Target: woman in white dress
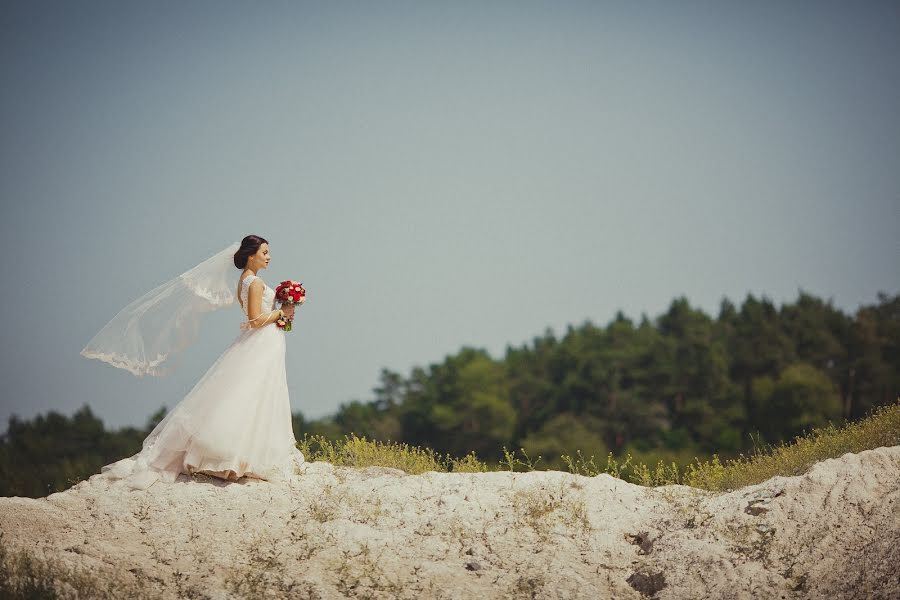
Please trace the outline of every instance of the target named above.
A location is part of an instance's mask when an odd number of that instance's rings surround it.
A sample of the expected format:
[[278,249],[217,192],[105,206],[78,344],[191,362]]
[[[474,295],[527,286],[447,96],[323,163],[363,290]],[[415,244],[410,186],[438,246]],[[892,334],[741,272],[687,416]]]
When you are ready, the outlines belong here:
[[[138,375],[166,373],[160,364],[193,341],[199,314],[231,303],[236,297],[246,318],[236,339],[218,358],[185,397],[156,426],[143,442],[141,452],[103,467],[100,473],[113,479],[123,479],[131,489],[145,489],[157,481],[174,482],[180,474],[204,473],[231,481],[246,477],[274,481],[286,479],[304,459],[293,434],[285,365],[286,340],[284,331],[275,324],[282,316],[293,317],[294,306],[288,304],[275,309],[275,292],[257,274],[268,267],[270,259],[268,241],[258,236],[246,236],[231,257],[237,270],[222,265],[236,244],[129,305],[80,353],[88,357],[97,358]],[[222,296],[222,283],[228,270],[240,275],[231,281],[238,287],[227,301]],[[163,332],[144,333],[152,323],[163,324]]]

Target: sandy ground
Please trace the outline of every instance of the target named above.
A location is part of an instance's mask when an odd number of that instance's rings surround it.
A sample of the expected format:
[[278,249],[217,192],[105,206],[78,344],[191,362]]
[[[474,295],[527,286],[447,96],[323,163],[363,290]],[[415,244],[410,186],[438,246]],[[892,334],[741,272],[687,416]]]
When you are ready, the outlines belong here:
[[160,598],[522,598],[900,598],[900,450],[900,446],[849,454],[817,464],[800,477],[779,477],[728,493],[708,493],[677,485],[648,489],[603,474],[592,478],[556,472],[453,474],[431,472],[415,476],[387,468],[352,469],[319,462],[299,464],[295,477],[278,485],[252,479],[230,484],[203,476],[181,476],[174,485],[159,482],[146,491],[127,491],[100,474],[45,499],[0,498],[0,525],[8,548],[27,547],[89,571],[106,580],[143,581]]

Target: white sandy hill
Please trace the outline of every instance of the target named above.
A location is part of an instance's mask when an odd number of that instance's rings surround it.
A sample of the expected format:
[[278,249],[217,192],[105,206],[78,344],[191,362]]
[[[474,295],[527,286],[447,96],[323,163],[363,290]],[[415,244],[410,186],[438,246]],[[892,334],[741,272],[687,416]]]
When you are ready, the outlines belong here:
[[261,597],[314,598],[663,598],[900,598],[900,448],[880,448],[823,461],[801,476],[779,477],[728,493],[707,493],[680,485],[648,489],[603,474],[592,478],[561,472],[427,473],[413,476],[388,468],[347,469],[320,462],[304,463],[294,477],[280,485],[251,479],[235,483],[183,476],[173,485],[159,483],[144,491],[126,491],[100,474],[45,499],[0,498],[0,524],[8,548],[27,548],[108,581],[142,583],[154,598],[230,598]]

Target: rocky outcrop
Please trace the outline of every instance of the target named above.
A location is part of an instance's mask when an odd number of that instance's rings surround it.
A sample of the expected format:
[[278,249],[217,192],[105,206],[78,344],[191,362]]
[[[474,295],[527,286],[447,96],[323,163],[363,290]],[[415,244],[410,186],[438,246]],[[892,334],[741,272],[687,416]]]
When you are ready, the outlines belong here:
[[280,485],[255,480],[227,483],[202,476],[182,477],[174,484],[157,483],[146,491],[128,491],[100,474],[45,499],[0,498],[0,523],[7,548],[27,548],[115,584],[144,586],[152,595],[165,598],[228,598],[261,596],[301,598],[692,598],[898,598],[900,587],[900,446],[872,450],[819,462],[801,476],[776,478],[728,493],[705,492],[683,486],[644,488],[604,475],[583,477],[557,471],[407,474],[391,468],[339,468],[326,463],[305,463],[295,476]]

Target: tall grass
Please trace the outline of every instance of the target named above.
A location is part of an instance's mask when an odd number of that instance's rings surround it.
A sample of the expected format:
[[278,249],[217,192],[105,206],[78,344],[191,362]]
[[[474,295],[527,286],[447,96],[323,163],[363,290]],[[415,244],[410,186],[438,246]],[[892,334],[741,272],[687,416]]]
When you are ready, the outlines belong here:
[[[782,442],[777,446],[757,444],[751,456],[740,455],[723,463],[716,453],[709,461],[696,458],[694,462],[681,469],[675,461],[667,464],[661,460],[653,466],[634,460],[630,453],[619,459],[609,453],[604,464],[597,462],[594,456],[585,457],[580,454],[560,456],[570,473],[591,476],[605,473],[629,482],[649,487],[678,484],[714,491],[725,491],[762,482],[776,475],[789,476],[801,474],[816,462],[879,447],[900,445],[900,397],[894,404],[877,407],[861,420],[838,427],[830,423],[823,428],[815,428],[787,443]],[[533,459],[520,449],[523,458],[503,447],[504,459],[497,464],[484,463],[472,452],[462,458],[441,455],[428,448],[421,448],[401,443],[371,440],[351,434],[340,440],[331,441],[322,436],[305,436],[297,444],[309,461],[325,461],[335,465],[356,467],[379,466],[395,468],[414,475],[428,471],[452,472],[534,471],[541,457]]]

